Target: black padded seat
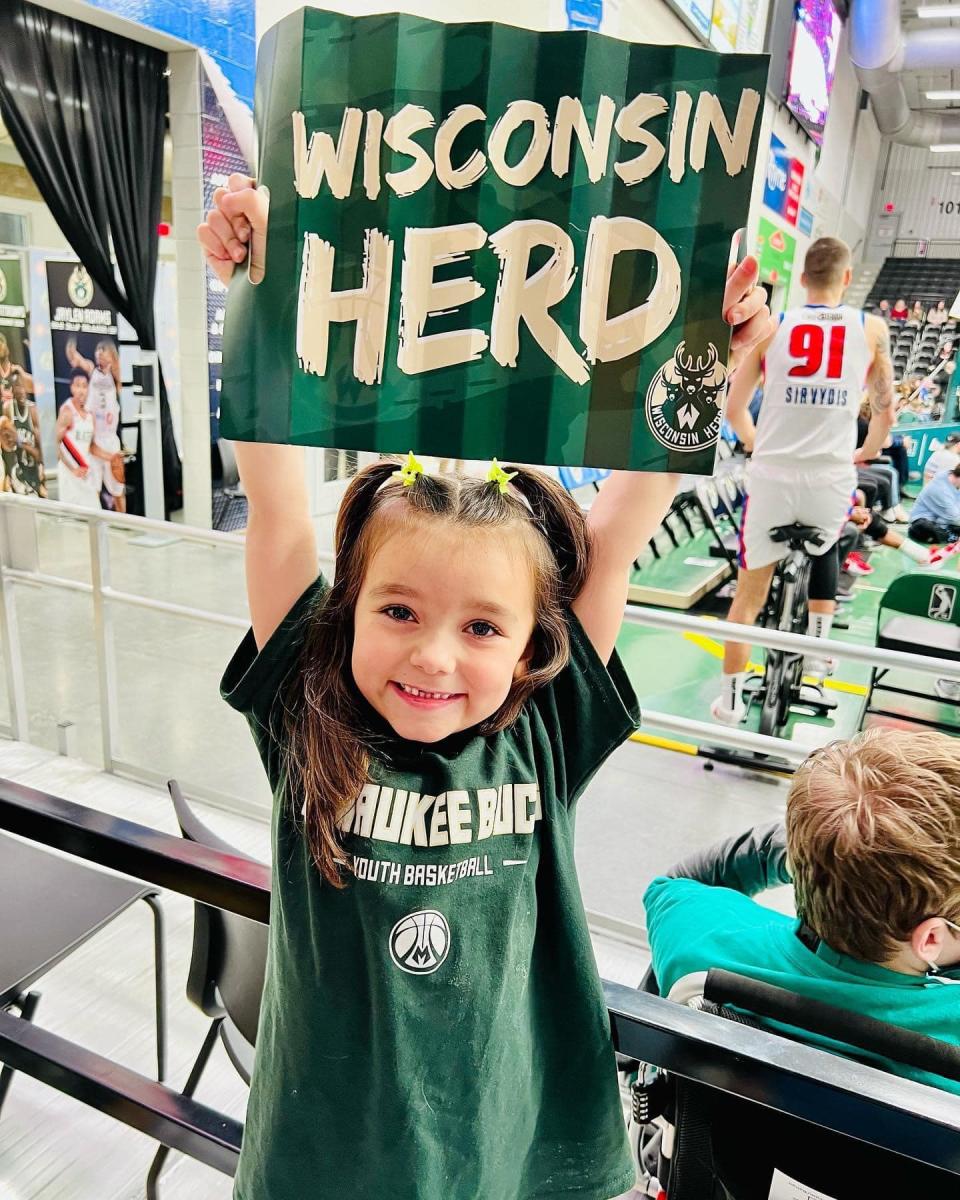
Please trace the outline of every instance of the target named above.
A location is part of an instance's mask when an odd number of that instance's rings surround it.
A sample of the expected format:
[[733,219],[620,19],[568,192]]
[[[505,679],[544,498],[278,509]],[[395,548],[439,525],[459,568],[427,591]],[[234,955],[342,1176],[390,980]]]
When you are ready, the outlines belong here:
[[915,654],[930,654],[934,656],[960,660],[960,628],[951,624],[933,621],[921,617],[898,614],[890,617],[880,628],[877,644],[880,648]]

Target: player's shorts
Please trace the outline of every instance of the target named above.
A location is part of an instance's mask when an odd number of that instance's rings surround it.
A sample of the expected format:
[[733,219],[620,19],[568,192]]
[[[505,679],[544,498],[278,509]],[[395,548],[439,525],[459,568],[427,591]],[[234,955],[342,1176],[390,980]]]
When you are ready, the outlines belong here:
[[747,569],[760,568],[780,561],[790,550],[786,544],[773,541],[770,536],[770,529],[794,523],[817,527],[823,531],[826,540],[819,547],[808,543],[807,550],[815,556],[831,549],[840,536],[854,503],[857,479],[854,464],[821,470],[793,470],[754,462],[748,466],[746,478],[746,498],[741,518],[739,565]]

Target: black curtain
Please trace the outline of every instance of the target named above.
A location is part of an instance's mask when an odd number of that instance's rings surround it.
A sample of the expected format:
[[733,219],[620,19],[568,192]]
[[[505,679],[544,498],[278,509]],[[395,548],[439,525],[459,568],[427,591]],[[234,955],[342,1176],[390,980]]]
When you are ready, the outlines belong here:
[[[157,231],[161,208],[163,149],[167,107],[166,55],[161,52],[20,0],[0,0],[0,112],[26,168],[71,246],[92,277],[136,331],[142,349],[157,349],[153,305],[158,256]],[[161,374],[161,422],[166,512],[181,506],[181,469]],[[111,247],[121,279],[118,284],[111,257]]]

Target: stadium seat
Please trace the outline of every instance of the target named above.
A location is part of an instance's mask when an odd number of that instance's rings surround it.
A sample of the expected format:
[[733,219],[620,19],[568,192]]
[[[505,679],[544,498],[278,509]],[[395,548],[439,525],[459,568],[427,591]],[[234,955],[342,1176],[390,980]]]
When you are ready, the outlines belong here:
[[[768,1200],[778,1174],[797,1188],[776,1195],[828,1197],[832,1200],[860,1200],[864,1197],[923,1196],[925,1200],[944,1200],[957,1194],[957,1175],[848,1138],[832,1130],[767,1106],[762,1089],[750,1098],[731,1095],[685,1075],[682,1069],[667,1073],[620,1056],[617,1069],[632,1081],[631,1142],[638,1156],[639,1169],[653,1174],[671,1200]],[[875,1055],[911,1065],[948,1079],[960,1080],[960,1048],[723,970],[708,971],[701,996],[690,1007],[722,1020],[763,1030],[767,1021],[776,1023],[776,1037],[803,1045],[811,1034],[845,1046],[851,1072],[863,1073],[864,1089],[883,1093],[885,1072],[864,1062]],[[959,1098],[909,1081],[905,1086],[936,1095],[944,1106],[960,1105]],[[656,978],[648,971],[640,989],[656,995]],[[835,1054],[806,1046],[803,1054],[835,1059]],[[785,1066],[790,1062],[789,1046],[778,1056]],[[797,1075],[798,1092],[805,1084]]]
[[[268,927],[225,910],[197,902],[194,906],[194,930],[193,947],[186,987],[187,997],[211,1022],[181,1095],[191,1099],[218,1039],[241,1078],[249,1086],[253,1066],[254,1050],[266,966]],[[183,838],[240,859],[247,857],[208,829],[195,815],[175,780],[167,783]],[[170,1150],[162,1145],[154,1157],[147,1179],[146,1200],[158,1200],[160,1174]]]
[[[956,678],[960,679],[960,579],[927,572],[916,572],[900,576],[888,587],[881,600],[877,616],[876,644],[878,648],[955,660],[959,663]],[[909,676],[896,686],[885,681],[893,668],[873,667],[863,717],[872,714],[904,718],[955,733],[956,725],[921,715],[914,716],[873,706],[875,693],[882,692],[919,698],[953,706],[959,703],[935,696],[932,691],[909,686]]]

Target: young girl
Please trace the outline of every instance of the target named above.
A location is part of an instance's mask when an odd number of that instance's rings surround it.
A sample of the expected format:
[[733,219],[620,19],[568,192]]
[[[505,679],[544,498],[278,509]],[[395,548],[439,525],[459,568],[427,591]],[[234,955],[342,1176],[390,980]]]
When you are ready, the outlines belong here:
[[[606,484],[587,518],[557,483],[535,469],[491,467],[488,479],[426,475],[416,461],[374,464],[352,480],[337,520],[335,582],[320,579],[300,451],[294,447],[237,444],[237,457],[250,505],[245,555],[252,628],[226,670],[222,692],[249,722],[275,792],[270,953],[236,1196],[240,1200],[364,1199],[383,1196],[398,1200],[611,1200],[634,1183],[611,1054],[609,1025],[575,873],[573,841],[575,803],[600,765],[638,724],[638,705],[614,648],[626,598],[630,564],[662,518],[676,487],[676,477],[618,473]],[[209,262],[224,281],[265,227],[265,212],[249,181],[235,176],[198,232]],[[725,305],[746,322],[734,337],[741,350],[768,332],[768,317],[752,259],[731,275]]]

